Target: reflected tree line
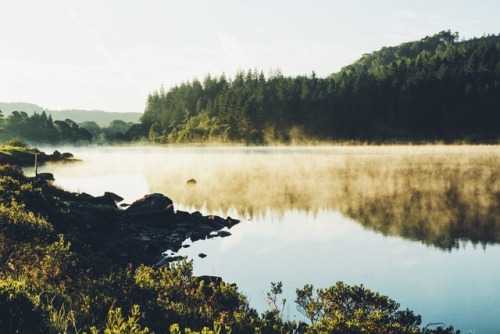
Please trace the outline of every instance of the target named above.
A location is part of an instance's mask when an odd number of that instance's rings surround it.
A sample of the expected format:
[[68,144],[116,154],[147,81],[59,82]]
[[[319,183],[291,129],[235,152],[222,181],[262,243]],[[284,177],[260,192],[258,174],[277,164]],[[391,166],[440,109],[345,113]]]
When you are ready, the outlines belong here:
[[190,187],[178,180],[187,180],[184,171],[171,170],[166,177],[153,172],[149,175],[152,191],[162,192],[166,189],[175,196],[175,202],[198,210],[227,212],[236,208],[239,217],[260,218],[269,213],[281,215],[290,210],[300,210],[313,214],[323,210],[336,210],[366,227],[387,235],[394,235],[421,242],[445,250],[449,250],[460,247],[460,241],[471,241],[474,245],[500,244],[500,154],[495,148],[479,150],[475,152],[459,152],[447,153],[445,147],[438,152],[421,155],[400,153],[386,154],[377,154],[377,148],[373,148],[373,155],[345,155],[339,159],[335,154],[315,156],[281,156],[278,164],[270,157],[248,157],[234,158],[238,163],[223,160],[211,162],[210,170],[197,177],[197,186]]
[[[370,229],[389,235],[398,235],[408,239],[419,241],[446,250],[460,247],[460,241],[470,241],[474,246],[500,243],[500,193],[499,172],[489,157],[477,157],[462,166],[460,161],[454,161],[438,166],[408,160],[409,165],[403,169],[397,169],[389,173],[383,171],[372,176],[373,185],[378,191],[372,192],[350,185],[345,192],[347,205],[343,205],[341,211]],[[495,155],[495,164],[499,163],[499,156]]]

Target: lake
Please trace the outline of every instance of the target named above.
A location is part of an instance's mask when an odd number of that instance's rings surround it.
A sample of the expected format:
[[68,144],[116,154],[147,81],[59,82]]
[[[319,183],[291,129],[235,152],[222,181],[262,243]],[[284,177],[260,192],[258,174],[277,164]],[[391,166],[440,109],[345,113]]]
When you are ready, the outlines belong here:
[[[171,198],[177,209],[234,217],[243,221],[230,230],[231,237],[195,242],[179,252],[194,260],[194,275],[215,275],[235,284],[248,296],[251,306],[261,312],[267,309],[265,297],[273,282],[282,281],[286,299],[285,318],[305,320],[295,309],[295,290],[310,282],[316,288],[326,288],[341,280],[348,284],[359,284],[388,296],[421,316],[423,325],[438,322],[453,326],[465,333],[500,333],[500,146],[437,146],[240,147],[92,147],[64,148],[83,161],[75,163],[41,166],[38,171],[54,173],[56,184],[67,190],[102,195],[106,190],[117,193],[130,203],[148,193],[160,192]],[[192,178],[197,181],[195,186],[187,186],[186,181]],[[206,258],[199,258],[198,253],[207,254]]]

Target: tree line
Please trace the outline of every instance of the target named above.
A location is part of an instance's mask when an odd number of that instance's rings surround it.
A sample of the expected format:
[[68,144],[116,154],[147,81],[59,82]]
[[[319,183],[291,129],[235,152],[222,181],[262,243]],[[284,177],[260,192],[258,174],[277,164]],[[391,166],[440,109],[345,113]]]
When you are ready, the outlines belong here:
[[0,138],[4,140],[14,137],[18,137],[28,141],[40,143],[49,143],[53,144],[62,142],[76,144],[119,142],[127,141],[128,137],[125,135],[133,123],[120,120],[113,120],[108,127],[100,127],[95,121],[78,123],[70,119],[62,120],[53,120],[52,116],[44,111],[40,113],[36,112],[30,115],[23,111],[14,111],[5,117],[0,109],[0,131],[2,135]]
[[458,33],[444,31],[435,35],[393,47],[385,47],[378,51],[364,55],[356,62],[325,78],[319,78],[314,72],[310,75],[285,77],[278,69],[267,76],[256,70],[240,71],[231,79],[222,74],[218,77],[207,75],[202,82],[197,79],[179,84],[167,91],[162,87],[148,96],[146,109],[139,124],[132,126],[130,138],[146,137],[153,142],[166,143],[218,141],[263,144],[276,141],[283,142],[302,140],[418,141],[454,141],[458,140],[487,142],[499,140],[500,108],[500,34],[460,41]]
[[110,123],[109,127],[101,127],[94,122],[77,123],[69,119],[55,121],[44,112],[29,115],[22,111],[15,111],[5,118],[0,111],[0,130],[5,133],[15,135],[34,142],[106,143],[143,140],[155,143],[217,142],[237,142],[251,144],[286,143],[307,141],[359,141],[382,142],[438,141],[499,142],[500,135],[500,35],[492,35],[461,41],[457,32],[443,31],[435,35],[363,55],[359,60],[324,78],[320,78],[316,74],[288,77],[276,69],[268,75],[256,70],[240,71],[233,77],[206,75],[202,82],[196,78],[172,87],[167,91],[162,87],[148,96],[145,110],[138,124],[116,120]]

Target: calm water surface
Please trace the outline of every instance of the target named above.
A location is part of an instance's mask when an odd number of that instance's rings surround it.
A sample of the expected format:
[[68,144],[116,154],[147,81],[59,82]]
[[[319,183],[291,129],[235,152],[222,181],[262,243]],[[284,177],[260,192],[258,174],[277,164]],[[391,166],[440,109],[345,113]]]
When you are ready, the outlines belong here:
[[[297,313],[294,302],[295,290],[310,282],[317,288],[326,288],[341,280],[349,284],[363,284],[368,288],[389,296],[407,308],[422,316],[423,324],[441,322],[459,329],[464,333],[500,333],[500,246],[495,242],[474,243],[465,238],[458,240],[455,248],[438,247],[424,240],[408,240],[395,233],[382,233],[340,213],[346,204],[338,204],[334,192],[338,190],[327,171],[334,164],[351,166],[356,159],[403,156],[407,154],[427,156],[437,154],[434,147],[420,148],[404,147],[383,149],[330,147],[318,148],[187,148],[100,147],[96,148],[69,148],[82,163],[43,166],[40,171],[54,172],[57,185],[69,190],[101,195],[106,191],[116,192],[130,203],[148,193],[159,192],[171,197],[178,209],[238,218],[243,222],[232,228],[230,237],[197,242],[180,251],[194,260],[195,275],[216,275],[236,284],[249,298],[251,305],[261,311],[266,310],[265,296],[272,282],[282,281],[288,303],[284,315],[290,319],[305,320]],[[461,150],[476,152],[482,148],[451,148],[445,150],[462,155]],[[499,148],[485,149],[484,154],[500,155]],[[187,187],[185,181],[194,177],[198,182],[195,187]],[[205,259],[198,258],[199,252],[207,254]]]

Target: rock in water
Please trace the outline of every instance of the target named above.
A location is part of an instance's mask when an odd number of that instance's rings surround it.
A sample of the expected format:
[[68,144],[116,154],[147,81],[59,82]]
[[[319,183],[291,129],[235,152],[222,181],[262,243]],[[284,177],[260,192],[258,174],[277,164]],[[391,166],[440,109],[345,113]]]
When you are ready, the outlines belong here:
[[54,177],[52,173],[38,173],[37,177],[37,181],[41,183],[46,183],[50,182],[55,181]]
[[104,196],[110,197],[115,203],[118,203],[124,200],[122,197],[112,192],[106,192],[105,191]]
[[164,213],[173,214],[174,212],[174,208],[173,201],[169,198],[159,193],[154,193],[145,196],[131,204],[125,211],[126,215],[156,214],[160,214]]

